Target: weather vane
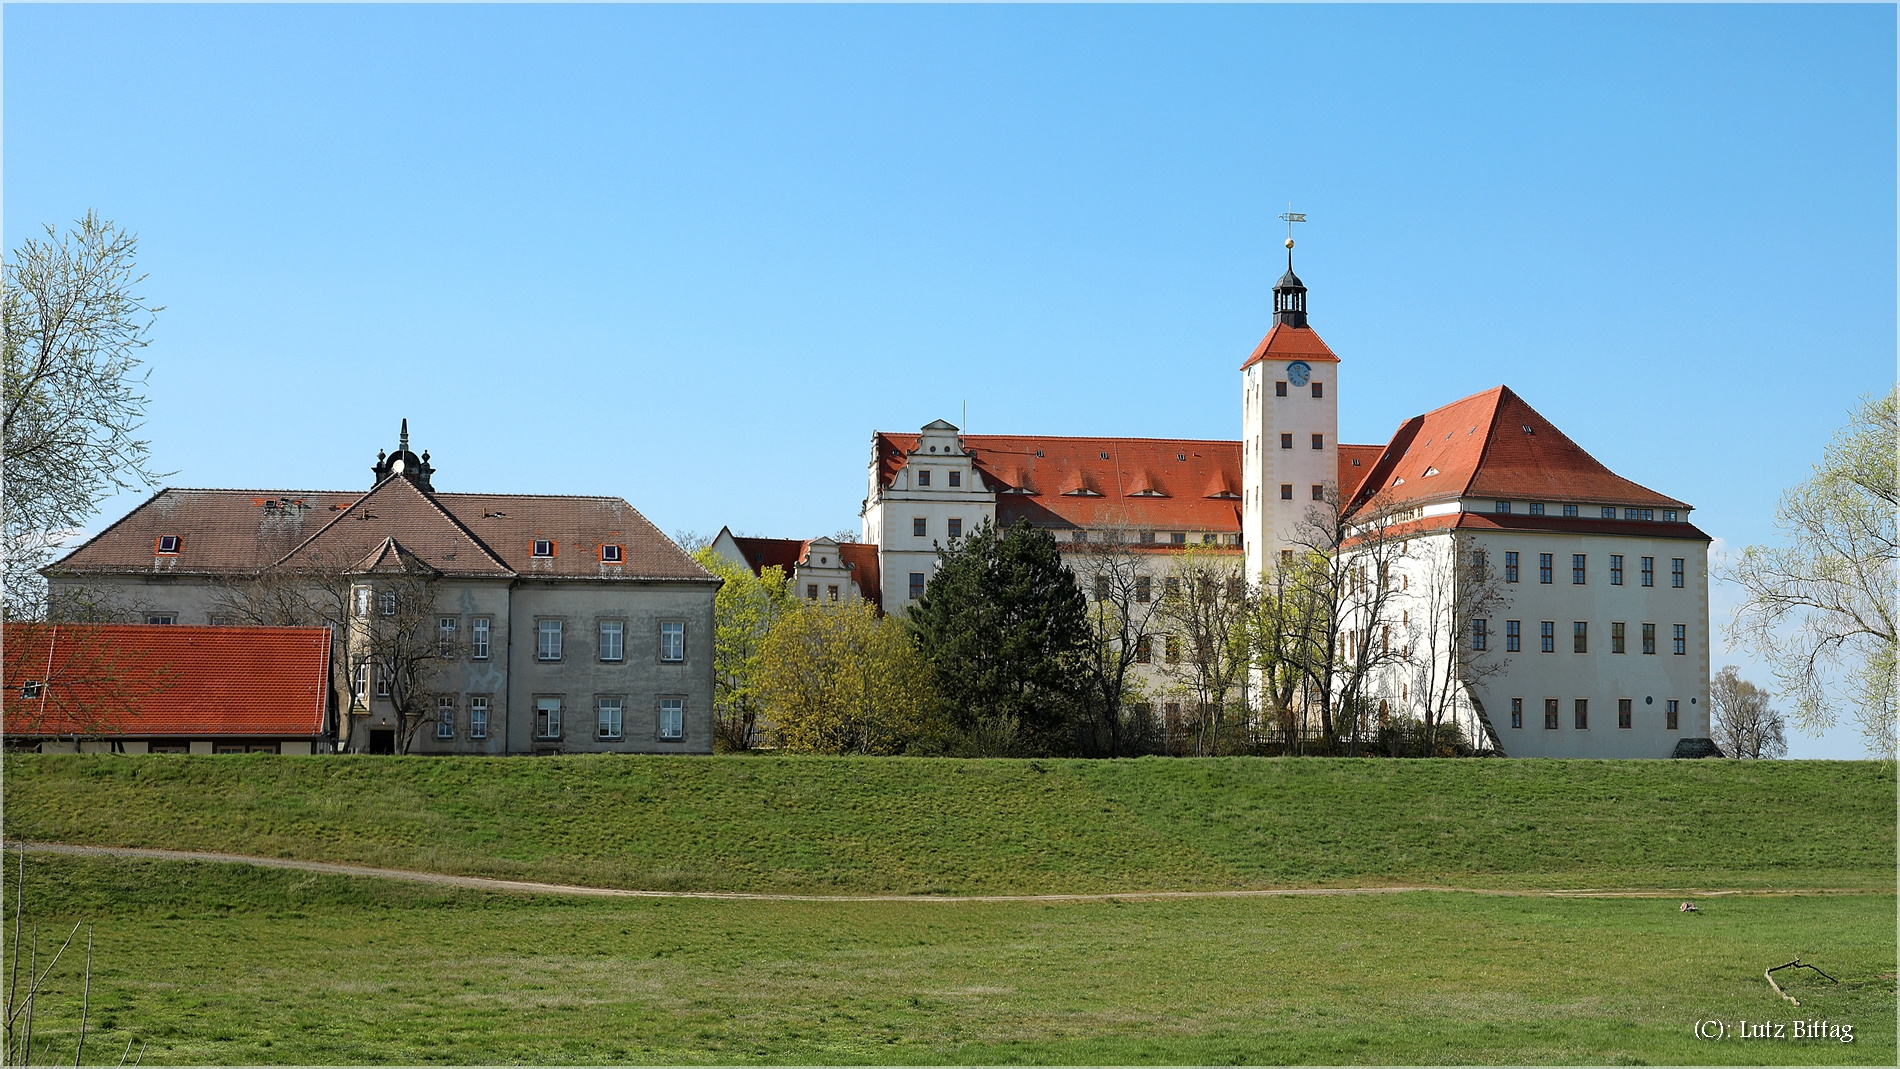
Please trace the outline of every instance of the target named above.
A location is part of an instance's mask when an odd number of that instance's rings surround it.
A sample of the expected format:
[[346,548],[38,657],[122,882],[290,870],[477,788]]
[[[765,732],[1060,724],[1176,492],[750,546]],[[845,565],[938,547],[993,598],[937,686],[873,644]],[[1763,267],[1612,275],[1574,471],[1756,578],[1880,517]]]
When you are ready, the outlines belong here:
[[1294,247],[1293,228],[1294,223],[1302,223],[1307,221],[1306,214],[1289,211],[1281,214],[1277,217],[1288,224],[1288,235],[1284,245],[1290,250]]

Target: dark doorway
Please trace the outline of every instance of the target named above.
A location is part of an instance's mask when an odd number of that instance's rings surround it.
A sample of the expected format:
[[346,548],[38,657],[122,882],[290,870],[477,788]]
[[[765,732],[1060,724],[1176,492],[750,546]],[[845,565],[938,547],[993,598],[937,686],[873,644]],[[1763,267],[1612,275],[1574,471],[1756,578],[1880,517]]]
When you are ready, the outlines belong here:
[[393,755],[395,751],[395,732],[391,730],[370,730],[369,754],[380,754]]

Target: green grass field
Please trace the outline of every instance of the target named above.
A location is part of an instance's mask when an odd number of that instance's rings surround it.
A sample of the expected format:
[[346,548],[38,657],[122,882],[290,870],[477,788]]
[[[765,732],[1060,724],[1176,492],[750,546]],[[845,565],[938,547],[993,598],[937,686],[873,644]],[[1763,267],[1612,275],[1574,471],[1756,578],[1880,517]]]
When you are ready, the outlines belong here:
[[[1429,891],[1386,896],[1037,904],[850,903],[532,898],[226,865],[34,856],[28,857],[29,922],[61,936],[76,918],[96,922],[89,1062],[115,1063],[130,1040],[149,1063],[739,1063],[1490,1063],[1895,1064],[1895,899],[1891,893],[1707,899],[1702,914],[1678,914],[1673,899],[1524,899]],[[68,960],[38,1012],[36,1057],[44,1064],[73,1059],[80,967]],[[1695,1040],[1696,1020],[1791,1022],[1798,1017],[1854,1025],[1854,1041]],[[1800,1010],[1773,996],[1760,972],[1798,953],[1844,981],[1837,987],[1804,975],[1788,979]]]
[[997,893],[1421,883],[1484,887],[1856,887],[1892,890],[1895,870],[1895,771],[1892,762],[1683,762],[1294,760],[974,761],[902,759],[595,757],[529,759],[7,756],[4,770],[8,838],[223,851],[637,888],[818,892]]

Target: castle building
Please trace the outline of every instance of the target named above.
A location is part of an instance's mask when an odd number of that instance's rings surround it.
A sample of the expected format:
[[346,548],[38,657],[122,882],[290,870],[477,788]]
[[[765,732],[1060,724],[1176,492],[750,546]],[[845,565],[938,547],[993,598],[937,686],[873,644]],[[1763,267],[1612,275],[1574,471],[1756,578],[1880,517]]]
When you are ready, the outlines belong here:
[[1242,435],[1238,441],[967,435],[941,419],[911,433],[875,432],[862,517],[864,542],[876,545],[883,609],[899,613],[920,596],[936,565],[937,548],[988,521],[1007,526],[1024,519],[1069,545],[1114,537],[1156,555],[1160,571],[1168,553],[1193,544],[1243,557],[1244,574],[1257,579],[1316,546],[1323,532],[1344,527],[1347,561],[1374,558],[1392,596],[1357,599],[1337,637],[1341,657],[1379,650],[1367,699],[1386,715],[1452,719],[1477,743],[1510,756],[1659,757],[1707,754],[1710,644],[1706,535],[1689,521],[1692,506],[1612,473],[1506,387],[1497,387],[1406,420],[1384,445],[1338,442],[1341,360],[1308,324],[1307,287],[1292,270],[1290,240],[1288,269],[1273,288],[1273,325],[1241,365]]
[[379,455],[366,491],[164,489],[47,569],[52,616],[114,618],[155,625],[321,624],[336,635],[329,720],[316,747],[320,751],[497,754],[597,752],[708,753],[712,748],[713,601],[719,582],[620,497],[446,493],[433,487],[430,457],[410,451],[406,420],[396,452]]

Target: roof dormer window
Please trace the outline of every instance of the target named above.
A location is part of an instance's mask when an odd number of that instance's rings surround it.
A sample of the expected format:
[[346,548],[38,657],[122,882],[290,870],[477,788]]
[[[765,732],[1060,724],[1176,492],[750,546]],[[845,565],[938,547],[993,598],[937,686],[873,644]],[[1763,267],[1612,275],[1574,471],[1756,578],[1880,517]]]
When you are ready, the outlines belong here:
[[538,539],[533,541],[532,548],[532,556],[539,558],[550,558],[554,556],[554,543],[550,540]]
[[600,546],[600,560],[604,563],[621,563],[623,559],[623,548],[620,544],[607,543]]
[[1434,466],[1429,466],[1423,473],[1422,477],[1431,477],[1439,474],[1439,470]]
[[156,552],[160,554],[174,555],[180,552],[181,540],[178,535],[164,535],[157,538]]

